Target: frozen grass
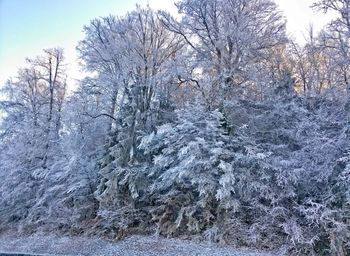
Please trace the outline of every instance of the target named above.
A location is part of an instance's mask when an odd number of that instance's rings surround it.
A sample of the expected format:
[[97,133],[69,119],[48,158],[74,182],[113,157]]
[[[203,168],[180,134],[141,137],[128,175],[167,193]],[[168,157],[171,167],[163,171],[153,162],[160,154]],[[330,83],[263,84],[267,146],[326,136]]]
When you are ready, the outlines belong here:
[[200,243],[175,239],[167,239],[156,237],[152,237],[134,236],[121,241],[114,241],[99,239],[76,237],[59,237],[52,235],[48,235],[38,234],[27,237],[20,237],[14,234],[4,234],[0,236],[0,253],[25,253],[37,255],[92,255],[96,256],[100,255],[107,256],[111,255],[115,256],[119,255],[142,256],[194,256],[255,256],[271,256],[274,254],[253,252],[251,251],[237,250],[231,247],[205,243]]

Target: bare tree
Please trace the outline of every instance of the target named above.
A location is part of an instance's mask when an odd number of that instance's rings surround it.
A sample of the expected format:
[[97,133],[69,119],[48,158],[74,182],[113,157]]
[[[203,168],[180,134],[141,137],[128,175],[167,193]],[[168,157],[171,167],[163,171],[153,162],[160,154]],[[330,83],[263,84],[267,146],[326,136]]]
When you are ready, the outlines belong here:
[[330,61],[334,76],[333,77],[332,82],[337,85],[337,90],[343,94],[350,93],[350,0],[321,0],[323,1],[318,1],[313,4],[313,8],[326,12],[332,11],[330,12],[336,13],[337,17],[332,21],[330,23],[326,29],[321,33],[319,41],[324,53],[327,55]]
[[259,0],[249,1],[245,0],[233,1],[229,1],[207,0],[203,1],[195,0],[188,0],[177,3],[178,11],[184,15],[179,23],[168,15],[163,14],[163,22],[169,30],[182,36],[189,48],[188,63],[193,66],[192,71],[191,78],[197,80],[201,86],[200,88],[209,100],[210,104],[216,104],[224,99],[233,96],[228,92],[233,88],[243,88],[242,86],[250,80],[251,76],[249,67],[251,67],[260,60],[265,58],[274,47],[279,47],[286,42],[285,31],[285,24],[276,8],[276,4],[268,0]]
[[6,122],[8,121],[9,126],[13,125],[12,129],[20,129],[24,136],[28,135],[32,142],[37,142],[43,146],[37,146],[35,152],[38,153],[33,159],[38,158],[42,159],[42,166],[46,167],[50,148],[59,138],[59,132],[61,128],[61,114],[66,91],[66,76],[64,71],[63,56],[63,50],[59,48],[50,49],[44,50],[44,54],[33,59],[27,59],[28,67],[19,70],[17,78],[9,81],[4,91],[7,99],[1,103],[7,105],[4,109],[7,115]]

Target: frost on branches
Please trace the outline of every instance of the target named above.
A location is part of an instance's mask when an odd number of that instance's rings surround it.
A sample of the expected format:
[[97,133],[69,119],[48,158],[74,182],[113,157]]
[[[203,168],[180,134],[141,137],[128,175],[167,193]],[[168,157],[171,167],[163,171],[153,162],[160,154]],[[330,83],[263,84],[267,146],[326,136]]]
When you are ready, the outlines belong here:
[[135,10],[121,17],[110,16],[94,19],[84,29],[85,36],[76,47],[83,67],[90,75],[79,81],[76,90],[69,92],[63,50],[58,48],[44,50],[42,55],[28,60],[25,67],[0,90],[0,231],[16,230],[22,234],[38,231],[93,235],[120,239],[131,234],[156,234],[164,236],[207,240],[263,250],[273,250],[290,255],[350,255],[350,85],[349,0],[332,0],[316,1],[313,6],[318,10],[338,12],[338,16],[317,35],[311,30],[306,45],[300,46],[288,39],[283,18],[275,3],[269,0],[184,0],[175,2],[180,14],[177,19],[165,12],[137,6]]

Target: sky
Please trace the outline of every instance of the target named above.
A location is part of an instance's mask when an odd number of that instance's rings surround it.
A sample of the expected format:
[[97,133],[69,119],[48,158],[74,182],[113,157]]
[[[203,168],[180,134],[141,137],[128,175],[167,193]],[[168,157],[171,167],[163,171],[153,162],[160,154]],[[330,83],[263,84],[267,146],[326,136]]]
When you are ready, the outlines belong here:
[[[44,49],[58,46],[64,48],[66,59],[69,81],[73,83],[84,76],[80,69],[76,51],[75,48],[80,40],[84,39],[83,26],[88,25],[90,20],[99,17],[111,14],[121,16],[134,9],[136,4],[143,6],[148,3],[152,8],[159,9],[165,9],[174,14],[176,13],[176,8],[174,5],[174,0],[0,0],[0,88],[9,77],[16,75],[17,70],[25,65],[25,58],[40,55]],[[310,24],[314,24],[316,32],[330,20],[330,18],[321,13],[316,13],[309,8],[313,0],[275,0],[287,20],[287,30],[290,35],[296,39],[298,43],[303,43],[306,32]]]

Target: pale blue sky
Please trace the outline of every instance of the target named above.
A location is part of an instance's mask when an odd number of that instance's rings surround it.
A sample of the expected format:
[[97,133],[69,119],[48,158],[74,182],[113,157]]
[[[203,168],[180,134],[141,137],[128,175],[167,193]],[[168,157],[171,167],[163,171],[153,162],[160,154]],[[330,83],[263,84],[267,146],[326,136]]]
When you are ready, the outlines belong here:
[[[91,19],[101,16],[106,16],[110,14],[123,15],[134,8],[137,3],[144,5],[148,2],[153,8],[162,9],[166,9],[173,13],[177,12],[172,0],[0,0],[0,87],[10,76],[14,76],[19,67],[24,65],[26,57],[32,57],[41,54],[42,49],[59,46],[64,48],[66,57],[68,73],[71,80],[82,78],[82,74],[80,73],[75,48],[79,40],[83,39],[84,35],[82,32],[83,26],[88,24]],[[288,21],[288,31],[294,34],[298,41],[302,41],[302,35],[310,23],[315,23],[317,29],[323,26],[328,20],[321,14],[315,14],[308,7],[312,2],[312,0],[276,0]]]
[[134,9],[137,3],[143,5],[149,3],[152,7],[160,6],[160,7],[174,10],[172,0],[70,0],[0,0],[0,87],[7,80],[9,76],[14,76],[19,67],[24,66],[26,57],[33,57],[42,53],[42,49],[58,46],[63,47],[65,51],[66,60],[68,64],[68,74],[71,79],[80,78],[78,63],[75,50],[78,41],[83,39],[84,35],[82,31],[84,25],[88,25],[91,19],[111,14],[122,15]]

